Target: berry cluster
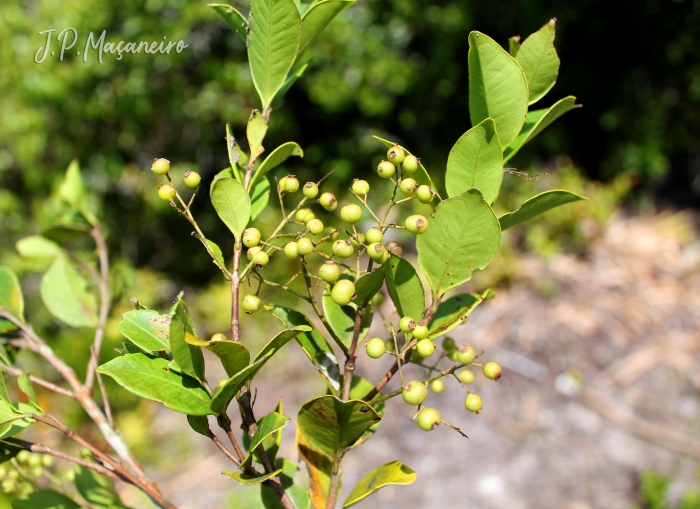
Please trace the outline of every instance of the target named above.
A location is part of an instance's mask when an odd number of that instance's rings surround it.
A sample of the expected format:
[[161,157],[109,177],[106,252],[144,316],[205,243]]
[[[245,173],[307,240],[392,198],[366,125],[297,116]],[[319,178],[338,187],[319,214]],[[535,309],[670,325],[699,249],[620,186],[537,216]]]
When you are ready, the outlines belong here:
[[26,450],[22,450],[9,462],[4,464],[0,464],[0,488],[4,494],[13,494],[20,497],[25,496],[33,491],[35,482],[47,474],[47,469],[53,466],[53,459],[51,456],[31,453]]

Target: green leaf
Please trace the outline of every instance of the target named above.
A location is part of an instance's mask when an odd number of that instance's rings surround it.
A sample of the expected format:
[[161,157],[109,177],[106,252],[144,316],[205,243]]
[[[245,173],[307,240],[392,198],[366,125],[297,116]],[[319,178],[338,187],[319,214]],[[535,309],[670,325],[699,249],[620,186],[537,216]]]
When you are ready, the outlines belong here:
[[98,223],[97,219],[91,210],[90,210],[84,184],[77,159],[74,159],[69,165],[63,181],[59,187],[58,192],[60,199],[66,202],[75,210],[81,213],[90,224],[94,226]]
[[[19,281],[15,273],[8,267],[4,266],[0,266],[0,309],[4,309],[20,320],[24,322],[24,299]],[[0,317],[0,334],[6,333],[18,329],[12,322]]]
[[298,425],[300,430],[313,449],[319,452],[331,460],[345,449],[351,446],[363,435],[366,430],[381,419],[380,415],[365,402],[360,400],[350,400],[345,402],[333,396],[323,396],[314,399],[303,405],[298,416]]
[[243,41],[247,41],[247,31],[248,23],[245,17],[235,8],[226,4],[208,4],[208,6],[212,8],[220,14],[223,18],[240,37]]
[[448,158],[445,177],[445,184],[448,196],[452,197],[463,193],[472,188],[477,188],[483,193],[484,197],[489,204],[493,203],[498,195],[503,178],[503,153],[498,137],[493,119],[487,118],[460,137],[451,150]]
[[407,485],[411,484],[416,480],[417,476],[416,472],[398,460],[382,466],[374,470],[364,477],[352,491],[344,503],[343,508],[349,507],[359,502],[385,486],[390,485]]
[[292,329],[285,330],[279,333],[263,347],[263,348],[255,357],[254,361],[257,361],[270,352],[274,354],[290,341],[290,340],[295,338],[298,334],[312,331],[311,327],[302,325]]
[[509,43],[509,54],[513,57],[515,58],[520,48],[520,36],[513,36],[508,39]]
[[[293,482],[299,468],[295,462],[285,458],[280,458],[275,461],[276,468],[281,468],[282,470],[278,477],[287,495],[290,499],[296,509],[310,509],[311,500],[307,489],[301,487]],[[269,486],[261,485],[261,499],[265,509],[284,509],[277,494]]]
[[117,357],[99,367],[99,372],[112,378],[121,386],[139,396],[162,403],[167,407],[175,411],[190,415],[205,415],[213,413],[210,408],[211,399],[206,391],[196,379],[176,372],[168,368],[169,360],[140,353],[135,353]]
[[451,297],[445,301],[441,302],[430,323],[429,328],[429,338],[433,338],[445,334],[460,325],[466,322],[469,315],[479,304],[485,300],[493,297],[493,291],[487,290],[481,294],[463,294]]
[[204,382],[205,380],[205,368],[203,355],[200,347],[188,343],[185,338],[187,332],[188,333],[196,336],[187,307],[180,294],[177,299],[170,312],[169,343],[174,359],[181,369],[183,373]]
[[[353,375],[351,383],[350,395],[350,399],[357,400],[364,400],[365,396],[374,388],[374,384],[368,380],[359,376]],[[353,449],[360,446],[367,440],[372,437],[382,422],[378,421],[367,429],[363,434],[350,448]],[[385,406],[385,402],[375,403],[369,402],[382,419],[384,415]],[[379,393],[375,398],[380,396]]]
[[306,464],[309,474],[309,493],[312,505],[316,509],[326,509],[326,504],[330,489],[330,482],[333,465],[331,461],[322,454],[313,449],[308,441],[301,432],[299,426],[297,426],[296,441],[299,458]]
[[48,267],[62,251],[61,247],[56,243],[40,235],[33,235],[20,239],[15,245],[20,256],[30,263],[33,270],[42,271]]
[[522,68],[526,76],[529,90],[529,104],[533,104],[543,97],[555,84],[559,72],[560,61],[553,43],[555,38],[555,26],[556,18],[552,18],[549,22],[536,32],[530,35],[522,44],[515,58]]
[[27,496],[27,498],[20,500],[15,500],[11,503],[12,509],[80,509],[80,506],[71,499],[59,493],[52,490],[37,490]]
[[18,386],[22,393],[26,395],[32,408],[39,413],[43,413],[43,411],[39,405],[38,399],[35,391],[27,373],[21,373],[17,379]]
[[388,261],[383,264],[385,271],[385,276],[387,289],[392,301],[396,307],[397,312],[401,317],[408,316],[418,319],[423,313],[425,309],[425,297],[422,283],[414,267],[406,260],[392,253]]
[[213,434],[210,429],[208,420],[206,416],[199,416],[187,415],[187,420],[190,427],[196,432],[200,434],[209,438],[213,437]]
[[242,464],[243,465],[248,465],[252,459],[252,454],[263,442],[269,436],[285,427],[291,420],[287,417],[276,412],[271,412],[259,421],[257,429],[248,448],[248,452]]
[[451,198],[440,203],[429,220],[429,229],[418,237],[416,244],[419,255],[418,259],[421,269],[426,276],[435,295],[439,295],[471,279],[474,270],[485,268],[497,254],[500,242],[500,229],[498,220],[478,189],[472,189],[463,194]]
[[253,182],[287,160],[289,157],[294,156],[303,157],[304,153],[300,146],[294,142],[286,142],[275,149],[258,167],[253,177]]
[[235,179],[234,174],[231,168],[229,167],[230,168],[225,168],[216,174],[210,185],[210,196],[214,188],[215,183],[220,179],[226,177]]
[[304,14],[302,18],[302,26],[301,41],[299,47],[299,54],[309,47],[320,34],[330,23],[334,18],[346,9],[354,4],[356,0],[326,0],[313,3]]
[[[35,422],[27,416],[32,413],[37,413],[37,409],[34,406],[23,403],[8,404],[0,400],[0,440],[12,437],[18,434]],[[0,457],[0,464],[4,460]]]
[[283,471],[279,469],[272,472],[262,475],[258,477],[248,474],[239,472],[227,471],[223,471],[222,474],[227,476],[235,481],[240,484],[246,486],[253,486],[262,483],[268,479],[276,476]]
[[217,180],[214,184],[211,193],[211,201],[219,216],[233,234],[237,241],[239,241],[241,234],[246,227],[250,219],[251,213],[251,202],[248,194],[241,183],[231,178],[224,177]]
[[356,296],[355,300],[353,302],[358,306],[362,307],[366,306],[369,301],[380,289],[384,281],[384,268],[381,267],[362,276],[355,282]]
[[337,396],[340,392],[340,370],[337,359],[325,338],[312,324],[304,315],[294,310],[278,306],[273,306],[269,305],[265,308],[282,321],[286,326],[292,328],[302,326],[310,327],[310,331],[301,333],[295,337],[302,349],[324,379],[332,394]]
[[565,113],[575,108],[581,107],[581,105],[575,105],[575,96],[569,96],[560,100],[549,108],[531,111],[527,115],[526,120],[521,132],[506,149],[504,155],[504,163],[511,158],[519,151],[522,146],[531,140],[554,121]]
[[256,182],[255,182],[250,193],[251,201],[251,221],[254,221],[266,207],[269,201],[271,188],[270,183],[267,177],[263,177]]
[[[354,330],[355,319],[357,308],[353,303],[345,306],[340,306],[332,300],[329,287],[327,287],[323,294],[322,301],[324,313],[328,322],[333,330],[341,341],[340,346],[346,355],[351,343]],[[360,333],[358,337],[358,344],[368,334],[372,319],[372,311],[370,307],[366,308],[362,319]]]
[[472,31],[469,36],[468,66],[469,70],[469,106],[472,125],[476,125],[488,118],[492,118],[495,122],[501,146],[508,146],[519,133],[524,123],[528,105],[528,89],[525,75],[519,64],[495,41],[482,33]]
[[[420,185],[427,185],[431,187],[435,193],[435,197],[438,201],[442,199],[441,198],[437,191],[436,187],[432,181],[427,171],[421,162],[418,169],[410,176]],[[379,137],[375,135],[373,137],[382,143],[388,148],[393,147],[396,143]],[[410,153],[405,147],[403,147],[406,154],[415,155]]]
[[[244,164],[245,154],[239,153],[237,146],[236,141],[229,123],[226,123],[226,133],[227,149],[230,167],[227,169],[230,171],[229,177],[234,178],[240,183],[244,183],[244,177],[240,169],[239,164]],[[213,187],[216,177],[215,178],[211,185]],[[217,176],[221,175],[222,171]]]
[[565,190],[550,190],[537,195],[529,199],[520,206],[517,210],[505,214],[499,218],[501,229],[505,230],[514,226],[530,220],[537,216],[554,208],[565,204],[581,200],[587,200],[587,198],[578,195]]
[[0,401],[4,401],[5,403],[10,404],[10,399],[4,379],[4,376],[2,375],[2,371],[0,371]]
[[241,343],[226,339],[227,340],[217,340],[211,341],[207,344],[207,348],[219,358],[229,378],[247,367],[250,361],[250,353],[246,347]]
[[73,327],[97,327],[97,307],[95,297],[87,289],[87,282],[79,273],[71,261],[65,256],[61,255],[57,257],[42,279],[40,291],[44,304],[54,317]]
[[281,99],[296,81],[296,80],[302,76],[308,67],[308,62],[295,69],[293,69],[286,79],[283,85],[277,93],[273,99],[272,104],[273,109]]
[[253,82],[262,102],[264,111],[269,107],[273,99],[284,83],[288,73],[296,58],[301,36],[301,18],[298,10],[293,0],[252,0],[251,9],[251,27],[249,38],[248,55]]
[[233,398],[246,382],[252,379],[257,373],[272,356],[274,352],[269,352],[267,355],[257,360],[230,378],[218,387],[214,393],[211,403],[211,409],[216,414],[225,412]]
[[75,471],[75,484],[77,489],[80,494],[90,505],[93,509],[128,509],[122,502],[113,485],[107,478],[89,469],[80,466],[76,466]]
[[267,123],[264,118],[258,110],[254,109],[251,113],[247,127],[247,135],[251,157],[254,155],[257,156],[264,152],[264,149],[262,143],[268,128]]
[[117,327],[120,333],[145,352],[149,353],[169,350],[169,331],[171,320],[170,316],[166,315],[162,315],[156,311],[150,310],[134,310],[124,314]]

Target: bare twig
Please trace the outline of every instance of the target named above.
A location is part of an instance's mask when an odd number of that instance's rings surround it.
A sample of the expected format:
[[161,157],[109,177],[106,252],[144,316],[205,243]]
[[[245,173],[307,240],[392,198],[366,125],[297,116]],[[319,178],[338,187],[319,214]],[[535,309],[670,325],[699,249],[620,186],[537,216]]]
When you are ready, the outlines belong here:
[[242,248],[240,241],[238,239],[235,243],[233,254],[233,263],[231,275],[231,287],[232,303],[231,322],[232,340],[240,343],[239,312],[239,294],[241,277],[239,273],[240,260],[241,256]]
[[115,428],[111,408],[105,386],[101,374],[95,370],[96,377],[98,384],[99,389],[102,396],[103,405],[107,421],[110,427]]
[[365,307],[359,307],[356,313],[352,339],[344,367],[343,386],[341,397],[346,402],[350,397],[351,384],[353,375],[356,365],[356,349],[359,335],[361,328]]
[[[29,379],[34,383],[64,396],[75,399],[76,395],[71,391],[62,388],[50,382],[44,380],[33,375],[29,375]],[[0,364],[0,371],[3,371],[13,376],[19,376],[23,373],[22,370],[16,368],[11,366]]]
[[87,369],[86,379],[84,384],[88,391],[92,391],[95,373],[98,365],[98,361],[110,308],[109,283],[109,264],[107,247],[100,227],[96,225],[91,230],[91,234],[95,242],[98,252],[100,271],[99,277],[100,305],[98,324],[91,349],[91,355]]

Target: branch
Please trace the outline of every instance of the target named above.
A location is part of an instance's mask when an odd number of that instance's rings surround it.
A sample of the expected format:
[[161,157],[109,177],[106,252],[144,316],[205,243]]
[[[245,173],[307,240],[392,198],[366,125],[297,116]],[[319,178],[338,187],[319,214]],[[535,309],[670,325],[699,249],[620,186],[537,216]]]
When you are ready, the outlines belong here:
[[350,398],[350,394],[352,378],[356,365],[356,349],[365,308],[363,307],[359,307],[356,313],[352,339],[344,367],[343,386],[341,397],[345,402]]
[[337,344],[342,347],[343,343],[332,328],[324,315],[319,308],[313,293],[310,276],[308,270],[305,258],[302,255],[301,260],[302,271],[307,289],[307,290],[311,304],[316,314],[319,318],[328,332]]
[[370,401],[384,388],[399,369],[399,363],[406,364],[410,355],[411,349],[409,345],[405,350],[382,378],[378,382],[375,386],[363,399],[365,401]]
[[100,271],[99,279],[100,301],[100,310],[98,324],[91,349],[91,355],[87,370],[85,385],[88,391],[92,391],[95,373],[98,365],[98,360],[104,336],[105,328],[110,308],[109,283],[109,264],[107,247],[99,226],[94,226],[90,232],[95,241],[99,257]]
[[240,241],[236,241],[234,246],[233,257],[233,262],[231,276],[231,287],[232,303],[231,322],[232,340],[236,342],[240,342],[239,311],[239,294],[241,277],[239,273],[240,261],[242,251],[242,247]]
[[[44,380],[33,375],[29,375],[29,379],[34,383],[41,386],[46,388],[52,391],[70,398],[75,399],[76,395],[71,391],[62,388],[50,382]],[[22,370],[16,368],[11,366],[0,364],[0,371],[3,371],[13,376],[19,376],[23,373]]]

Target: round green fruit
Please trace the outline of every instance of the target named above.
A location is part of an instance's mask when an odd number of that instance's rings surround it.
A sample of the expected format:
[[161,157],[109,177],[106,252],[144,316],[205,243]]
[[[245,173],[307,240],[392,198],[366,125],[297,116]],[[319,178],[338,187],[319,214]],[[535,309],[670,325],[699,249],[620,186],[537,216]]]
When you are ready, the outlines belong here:
[[261,246],[255,246],[248,249],[246,254],[248,259],[252,261],[255,254],[262,250]]
[[299,256],[298,247],[298,243],[295,241],[291,241],[286,244],[284,248],[284,252],[287,257],[291,259],[295,259]]
[[325,192],[319,197],[319,202],[324,209],[328,211],[332,211],[336,209],[338,205],[338,203],[333,193],[329,192]]
[[501,378],[502,374],[502,370],[500,364],[495,362],[491,361],[486,363],[483,367],[483,372],[486,378],[497,381]]
[[249,294],[244,296],[241,303],[241,307],[247,314],[251,314],[259,311],[262,306],[262,302],[260,298],[255,295]]
[[377,171],[381,178],[390,178],[394,175],[396,168],[391,162],[387,161],[383,161],[378,164]]
[[368,356],[373,359],[377,359],[384,355],[386,349],[384,341],[380,338],[374,338],[369,340],[366,344],[366,351]]
[[387,352],[395,352],[395,345],[393,339],[389,339],[385,341],[385,347]]
[[401,257],[403,250],[402,245],[398,242],[396,241],[391,241],[385,244],[386,249],[397,256]]
[[285,179],[283,185],[282,190],[289,193],[293,193],[297,191],[300,185],[299,181],[295,175],[288,175]]
[[443,392],[445,388],[445,386],[444,382],[440,379],[436,380],[434,380],[431,384],[431,389],[434,393],[438,394]]
[[335,241],[332,245],[332,251],[333,255],[342,258],[348,258],[352,256],[354,252],[354,248],[352,243],[350,239],[340,239]]
[[304,186],[302,190],[303,195],[307,198],[311,199],[315,198],[318,194],[319,190],[317,184],[313,182],[307,182]]
[[385,247],[379,243],[373,243],[368,246],[367,251],[368,256],[372,259],[376,261],[380,261],[384,258],[386,251]]
[[52,467],[54,463],[54,461],[52,457],[48,455],[42,455],[41,459],[41,463],[43,467],[48,468]]
[[462,364],[466,365],[470,364],[474,361],[476,357],[476,353],[473,347],[469,345],[461,345],[457,350],[457,361]]
[[303,256],[307,256],[313,252],[315,247],[313,241],[307,238],[302,238],[297,241],[297,251],[299,255]]
[[444,351],[449,353],[450,352],[456,349],[456,345],[453,338],[449,337],[447,337],[443,339],[442,343],[442,347]]
[[38,454],[31,454],[28,460],[28,465],[31,467],[41,467],[41,456]]
[[365,237],[364,234],[358,232],[357,236],[352,235],[350,238],[352,245],[356,248],[362,245],[364,245],[365,241]]
[[407,218],[404,223],[406,230],[412,233],[417,235],[422,234],[428,229],[428,219],[421,215],[412,215]]
[[401,164],[404,160],[406,155],[404,150],[400,145],[395,145],[389,149],[387,153],[387,158],[391,163],[395,164]]
[[402,166],[404,170],[410,173],[417,171],[420,166],[420,162],[418,158],[413,155],[408,154],[404,159],[402,163]]
[[475,376],[473,372],[467,369],[459,372],[458,377],[464,384],[468,385],[473,383],[475,379]]
[[441,420],[441,416],[438,410],[431,408],[425,408],[418,414],[417,421],[420,428],[425,431],[431,431],[435,429],[440,426]]
[[381,306],[385,300],[385,294],[381,292],[377,292],[370,300],[370,304],[374,306]]
[[410,405],[414,405],[416,406],[422,404],[428,396],[428,390],[425,384],[416,380],[412,380],[402,388],[402,396],[405,402]]
[[335,229],[329,226],[325,228],[324,232],[326,236],[329,236],[330,240],[334,241],[338,239],[340,234],[338,229]]
[[253,255],[253,257],[252,261],[256,264],[258,268],[261,268],[268,264],[269,260],[269,256],[266,251],[260,250]]
[[370,228],[365,234],[366,241],[371,244],[374,243],[382,243],[384,235],[379,228]]
[[158,195],[161,200],[169,202],[172,202],[176,196],[177,193],[175,187],[171,184],[162,184],[158,189]]
[[458,349],[454,349],[447,352],[448,353],[448,357],[451,361],[455,362],[459,362],[457,360],[457,355],[459,354],[459,350]]
[[16,459],[19,463],[26,463],[29,459],[31,455],[29,451],[25,450],[22,450],[17,454]]
[[160,175],[164,175],[168,173],[170,168],[170,164],[169,160],[162,158],[157,158],[152,161],[152,170],[155,174]]
[[383,255],[380,261],[379,259],[379,262],[383,264],[384,263],[388,261],[390,257],[390,255],[389,251],[385,249],[383,252]]
[[331,292],[331,297],[334,302],[339,305],[342,306],[349,304],[355,297],[355,286],[353,282],[345,279],[336,282]]
[[358,195],[367,195],[370,189],[369,183],[366,180],[354,179],[352,185],[352,191]]
[[482,399],[478,394],[470,393],[467,397],[465,401],[465,408],[471,412],[479,412],[482,408],[482,403],[483,405]]
[[242,241],[245,246],[249,248],[256,246],[260,243],[261,235],[260,231],[256,228],[249,228],[244,230],[242,236]]
[[348,204],[342,208],[340,213],[341,219],[351,224],[356,223],[361,220],[362,216],[362,209],[359,205],[355,204]]
[[422,185],[417,188],[416,192],[416,196],[420,202],[425,204],[430,203],[433,199],[435,194],[433,189],[426,185]]
[[413,332],[416,327],[416,323],[413,317],[405,316],[400,319],[399,328],[403,333],[408,334]]
[[296,221],[305,223],[310,220],[315,218],[315,214],[313,212],[310,208],[302,208],[296,212],[295,217]]
[[340,275],[340,267],[331,260],[329,260],[322,265],[319,270],[319,277],[324,281],[328,283],[333,283],[338,280],[338,278]]
[[224,334],[220,333],[217,333],[213,334],[210,340],[210,341],[214,342],[219,341],[228,341],[228,339]]
[[197,172],[193,171],[186,171],[184,174],[183,180],[186,186],[190,188],[194,188],[198,187],[201,181],[201,176]]
[[411,196],[415,194],[417,187],[417,183],[414,179],[410,178],[404,178],[401,182],[399,186],[400,191],[407,196]]
[[413,337],[418,340],[423,340],[428,337],[429,330],[426,324],[422,321],[416,322],[416,326],[412,332]]
[[432,356],[435,350],[435,344],[431,340],[425,339],[418,342],[415,348],[417,352],[420,357],[425,358]]
[[324,225],[322,221],[318,219],[314,218],[306,222],[305,227],[314,235],[320,235],[324,229]]

